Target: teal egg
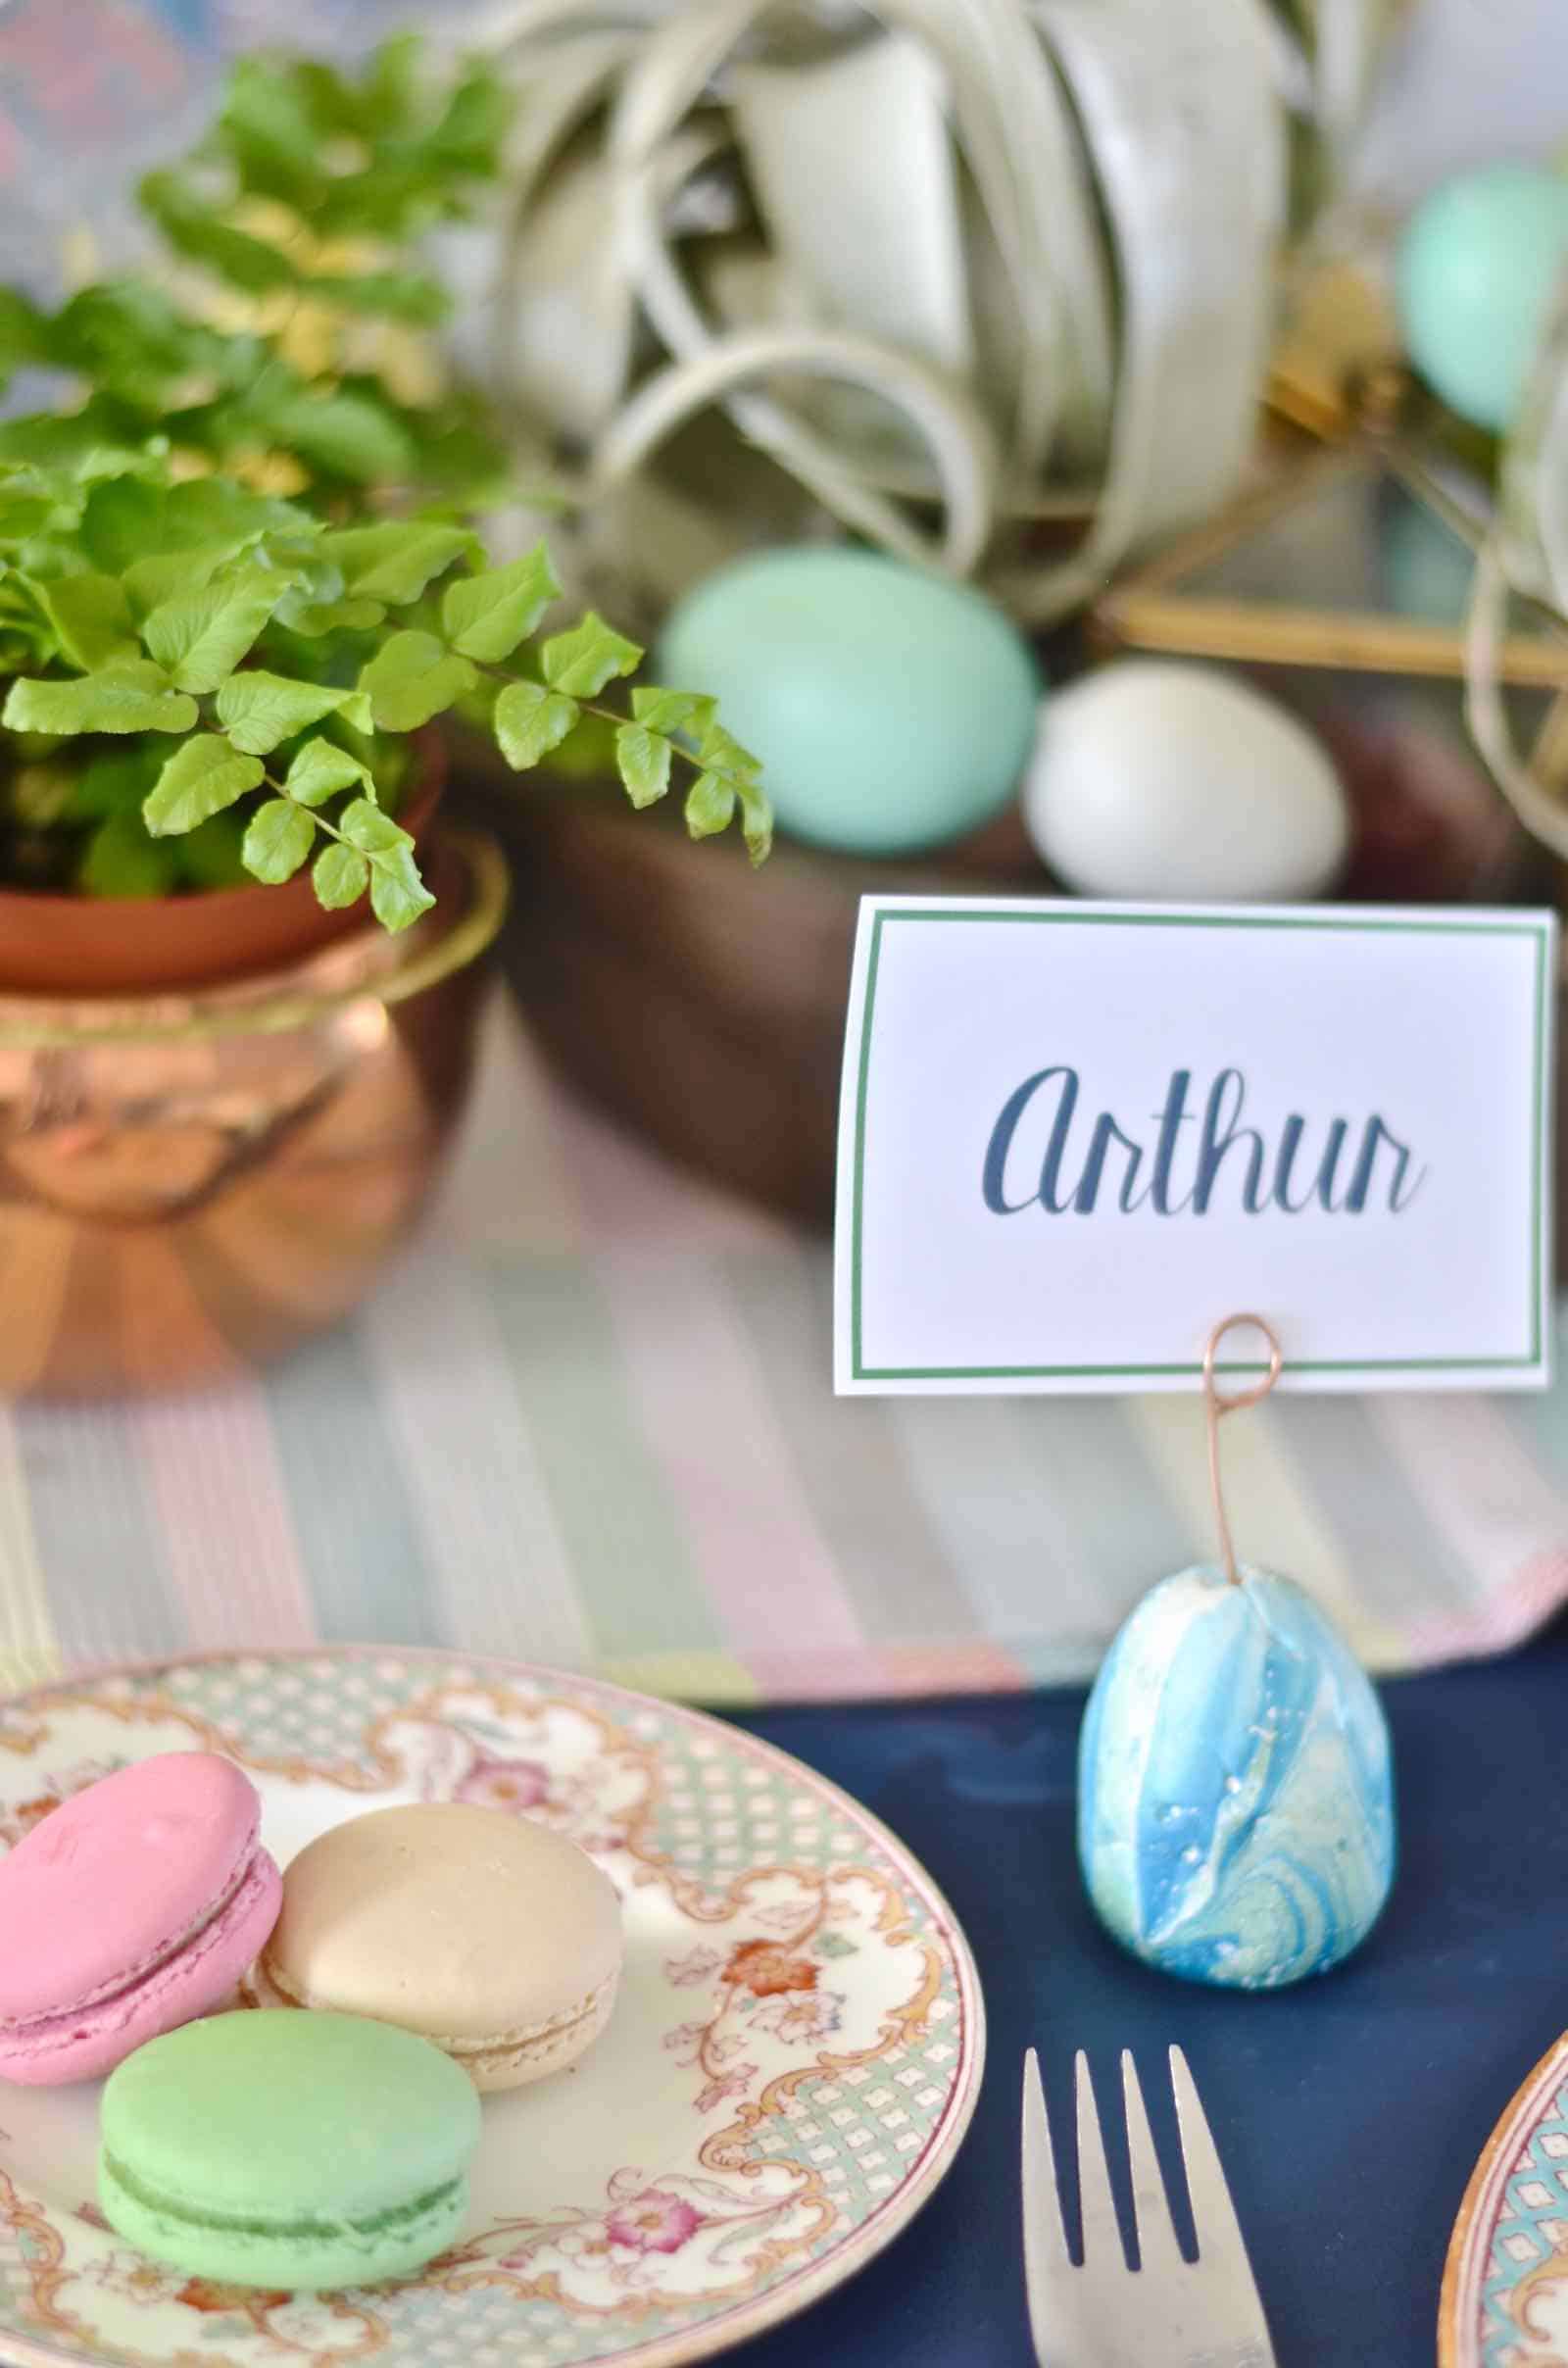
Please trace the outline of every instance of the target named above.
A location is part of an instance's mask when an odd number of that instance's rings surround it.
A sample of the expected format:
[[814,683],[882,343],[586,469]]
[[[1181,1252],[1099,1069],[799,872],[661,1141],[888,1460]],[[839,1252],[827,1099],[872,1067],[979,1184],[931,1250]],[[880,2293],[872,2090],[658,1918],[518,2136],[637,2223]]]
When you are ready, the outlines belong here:
[[1396,1834],[1390,1738],[1377,1693],[1344,1640],[1300,1589],[1285,1578],[1244,1566],[1238,1585],[1212,1566],[1194,1567],[1163,1580],[1139,1603],[1113,1642],[1090,1698],[1079,1746],[1078,1844],[1085,1884],[1105,1927],[1135,1954],[1166,1972],[1204,1983],[1253,1990],[1277,1988],[1332,1968],[1361,1942],[1385,1904],[1395,1871]]
[[1479,426],[1504,432],[1515,416],[1543,331],[1556,281],[1568,263],[1568,180],[1543,169],[1503,164],[1456,178],[1427,197],[1406,227],[1396,258],[1396,288],[1403,338],[1416,369],[1450,409]]
[[952,840],[993,816],[1014,795],[1032,743],[1041,686],[1032,654],[1019,632],[997,607],[969,587],[857,548],[780,547],[746,559],[702,581],[670,613],[657,651],[655,676],[665,685],[716,695],[727,727],[763,762],[763,782],[782,829],[819,846],[870,855],[911,852]]

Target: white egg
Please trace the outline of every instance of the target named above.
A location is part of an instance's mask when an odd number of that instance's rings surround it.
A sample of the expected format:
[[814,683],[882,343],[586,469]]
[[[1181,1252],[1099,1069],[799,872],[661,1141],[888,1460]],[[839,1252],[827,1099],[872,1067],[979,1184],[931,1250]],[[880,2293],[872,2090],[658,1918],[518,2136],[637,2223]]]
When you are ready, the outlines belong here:
[[1351,834],[1348,802],[1337,772],[1321,746],[1298,720],[1250,687],[1220,670],[1173,662],[1135,659],[1113,663],[1043,702],[1022,799],[1025,823],[1042,860],[1068,887],[1090,896],[1164,901],[1265,902],[1309,898],[1329,887],[1344,863]]

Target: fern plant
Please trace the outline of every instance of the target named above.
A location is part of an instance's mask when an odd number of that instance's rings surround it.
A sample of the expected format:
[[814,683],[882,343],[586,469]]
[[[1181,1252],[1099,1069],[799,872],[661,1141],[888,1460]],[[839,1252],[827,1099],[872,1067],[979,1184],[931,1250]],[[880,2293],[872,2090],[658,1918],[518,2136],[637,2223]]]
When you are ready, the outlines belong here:
[[19,881],[116,896],[291,878],[309,863],[318,899],[334,910],[367,896],[383,926],[407,927],[430,902],[396,808],[412,769],[409,739],[451,709],[487,731],[514,770],[536,765],[587,725],[611,729],[616,768],[634,806],[654,804],[685,770],[687,828],[705,838],[738,818],[754,863],[766,857],[771,824],[757,766],[701,695],[639,685],[619,707],[604,701],[643,653],[594,614],[540,642],[538,629],[560,591],[545,548],[491,566],[470,514],[506,487],[503,454],[474,400],[443,388],[427,337],[446,296],[409,250],[421,231],[464,211],[496,169],[507,103],[482,68],[436,88],[407,39],[382,49],[356,79],[310,60],[240,62],[212,133],[182,165],[147,176],[140,199],[178,262],[172,277],[135,276],[90,285],[51,312],[20,291],[0,291],[0,370],[46,370],[65,388],[66,407],[0,422],[0,675],[4,675],[0,865]]
[[416,36],[386,45],[356,79],[311,59],[241,58],[231,70],[214,126],[183,162],[148,173],[136,194],[163,259],[145,272],[93,283],[51,312],[19,290],[0,291],[0,380],[24,365],[57,374],[71,397],[69,420],[13,422],[0,429],[0,454],[55,460],[164,435],[189,467],[219,468],[341,518],[414,495],[475,505],[504,482],[504,454],[476,398],[447,388],[431,335],[449,312],[448,292],[419,263],[416,241],[436,224],[465,216],[496,175],[511,101],[490,71],[476,66],[448,85],[424,71]]

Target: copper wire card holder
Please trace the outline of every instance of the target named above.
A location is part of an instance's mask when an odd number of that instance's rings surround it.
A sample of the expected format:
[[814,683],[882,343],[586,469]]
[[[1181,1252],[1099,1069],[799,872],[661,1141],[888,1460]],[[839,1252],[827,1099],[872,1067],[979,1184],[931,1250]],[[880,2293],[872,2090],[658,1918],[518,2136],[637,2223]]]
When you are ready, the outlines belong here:
[[[1236,1557],[1222,1485],[1219,1426],[1224,1416],[1260,1404],[1271,1393],[1280,1377],[1284,1358],[1278,1337],[1266,1320],[1254,1313],[1236,1313],[1222,1320],[1209,1335],[1203,1352],[1202,1376],[1206,1415],[1210,1487],[1222,1566],[1229,1583],[1240,1586],[1243,1576]],[[1247,1389],[1228,1395],[1221,1391],[1215,1373],[1219,1348],[1227,1332],[1249,1326],[1261,1334],[1268,1345],[1269,1358],[1266,1375]]]

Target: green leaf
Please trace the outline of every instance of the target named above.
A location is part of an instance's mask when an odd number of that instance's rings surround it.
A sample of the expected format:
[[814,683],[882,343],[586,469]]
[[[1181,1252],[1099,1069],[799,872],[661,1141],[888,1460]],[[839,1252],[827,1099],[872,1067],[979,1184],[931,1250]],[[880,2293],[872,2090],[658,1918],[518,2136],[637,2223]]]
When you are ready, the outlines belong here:
[[431,580],[475,547],[476,539],[470,529],[434,520],[387,520],[372,525],[334,530],[320,537],[320,555],[341,567],[347,592],[355,597],[402,605],[419,598]]
[[47,647],[52,655],[55,636],[44,617],[35,614],[49,586],[67,575],[80,570],[72,563],[79,557],[64,537],[36,537],[22,545],[12,558],[0,560],[0,598],[11,623],[37,631],[41,647]]
[[396,138],[413,127],[420,92],[423,43],[418,32],[407,32],[390,37],[371,53],[363,77],[359,128]]
[[596,696],[612,678],[631,672],[643,657],[641,647],[613,631],[596,613],[590,611],[576,628],[545,641],[541,654],[544,676],[550,687],[579,699]]
[[33,364],[48,364],[53,358],[52,325],[48,319],[21,290],[0,286],[0,384],[19,367]]
[[513,101],[497,75],[483,64],[475,64],[453,90],[441,117],[420,144],[424,154],[440,174],[481,178],[493,177],[499,170],[501,145],[513,114]]
[[368,856],[393,852],[402,847],[413,848],[413,837],[369,797],[361,797],[345,809],[338,825],[344,839],[361,852]]
[[354,700],[355,694],[293,680],[260,668],[248,668],[231,675],[219,690],[216,713],[234,748],[257,755],[267,754],[283,741]]
[[290,797],[301,805],[317,808],[340,790],[356,784],[371,785],[368,766],[330,741],[315,737],[295,755],[285,778]]
[[734,787],[714,773],[705,771],[697,779],[688,793],[685,805],[685,818],[689,835],[694,839],[701,839],[720,833],[728,826],[735,809],[736,795]]
[[365,631],[372,629],[383,621],[386,612],[379,602],[356,598],[331,602],[289,607],[286,602],[278,606],[277,618],[306,639],[319,639],[337,631]]
[[360,94],[335,69],[315,58],[300,58],[289,61],[289,78],[306,110],[318,139],[345,134],[358,136],[365,125]]
[[151,655],[166,667],[178,688],[198,694],[213,692],[232,672],[270,617],[283,589],[283,578],[272,572],[252,567],[159,604],[142,622],[142,637]]
[[353,849],[334,844],[323,849],[313,868],[313,882],[318,903],[326,910],[340,910],[352,905],[365,893],[369,881],[369,866],[366,858]]
[[63,652],[70,661],[89,672],[122,657],[135,655],[135,627],[122,584],[109,575],[89,571],[61,577],[38,588],[38,596],[59,638]]
[[245,868],[264,883],[278,884],[293,876],[308,859],[316,839],[316,823],[310,812],[286,798],[276,798],[263,805],[251,819],[242,844]]
[[525,681],[506,685],[496,701],[492,725],[503,756],[512,769],[522,770],[536,765],[545,755],[560,745],[579,719],[581,711],[576,701],[561,692],[551,692],[542,684]]
[[113,451],[112,416],[118,427],[123,425],[123,416],[113,403],[94,397],[81,410],[66,415],[26,415],[0,423],[0,462],[63,470],[78,481],[88,475],[121,474],[156,465],[151,455],[126,446]]
[[396,933],[410,926],[434,906],[435,898],[424,884],[411,847],[371,858],[370,902],[375,916],[389,932]]
[[172,246],[186,258],[204,266],[245,293],[262,294],[298,284],[299,273],[291,259],[277,247],[232,225],[172,172],[164,169],[145,174],[138,191],[140,202]]
[[135,615],[144,617],[153,609],[183,592],[189,592],[209,582],[216,573],[237,556],[242,546],[220,542],[192,551],[180,551],[144,558],[123,570],[121,579]]
[[56,318],[52,337],[57,362],[87,378],[97,390],[112,393],[153,419],[164,407],[166,391],[181,380],[216,370],[229,342],[222,334],[178,307],[167,292],[145,275],[91,283],[74,294]]
[[175,863],[169,850],[153,844],[139,815],[133,811],[110,814],[88,838],[77,868],[76,883],[82,893],[97,898],[154,898],[167,893],[174,881]]
[[[150,432],[137,444],[99,441],[86,446],[73,465],[70,474],[83,489],[100,480],[129,476],[161,481],[168,456],[168,440],[159,432]],[[113,406],[105,405],[106,414]]]
[[757,867],[766,861],[771,852],[773,841],[773,813],[768,799],[754,783],[740,783],[737,789],[742,814],[743,833],[752,866]]
[[363,169],[331,179],[324,189],[311,224],[318,237],[327,241],[368,237],[382,245],[389,240],[407,241],[450,208],[433,189],[413,151],[400,154],[376,153]]
[[374,724],[384,730],[406,732],[418,728],[473,688],[478,678],[468,660],[449,652],[434,635],[418,629],[395,632],[361,672],[358,687],[369,696]]
[[262,782],[266,770],[258,758],[234,752],[222,738],[203,732],[184,742],[167,762],[156,785],[145,801],[141,812],[148,831],[156,838],[184,832],[234,803]]
[[753,782],[760,776],[762,768],[760,761],[740,745],[721,723],[710,719],[703,733],[699,749],[699,758],[704,767],[738,785]]
[[161,533],[168,496],[166,490],[127,476],[96,484],[86,499],[79,530],[81,546],[98,569],[121,576],[146,553],[168,549]]
[[573,502],[559,486],[520,478],[493,434],[486,431],[484,407],[474,395],[460,393],[419,414],[419,480],[442,500],[443,515],[466,518],[516,502],[538,512],[569,512]]
[[[234,557],[269,533],[313,534],[317,525],[310,513],[273,497],[259,495],[222,476],[208,476],[166,487],[123,476],[92,487],[83,512],[80,541],[96,567],[109,573],[126,575],[133,597],[148,597],[140,591],[145,565],[157,556],[220,550],[224,557]],[[170,583],[163,596],[177,588],[190,588],[188,576]]]
[[710,696],[639,684],[630,693],[633,715],[653,731],[669,734],[687,727],[700,736],[712,723],[717,702]]
[[302,391],[254,408],[246,415],[270,440],[291,451],[315,470],[355,483],[400,482],[414,469],[415,454],[409,434],[388,408],[360,395],[340,391],[324,394]]
[[184,733],[195,727],[199,715],[195,700],[173,689],[161,667],[138,659],[72,679],[14,679],[0,720],[13,730],[71,735],[86,732],[128,733],[146,731]]
[[318,545],[305,538],[269,537],[257,555],[267,565],[278,567],[289,579],[274,613],[274,619],[281,625],[292,625],[299,614],[311,608],[341,602],[345,589],[341,567],[319,552]]
[[49,522],[57,507],[56,501],[46,494],[7,490],[0,493],[0,541],[20,542],[35,534]]
[[506,566],[458,578],[447,587],[442,602],[442,626],[453,649],[474,660],[495,665],[508,657],[534,629],[561,588],[553,572],[547,547],[541,541],[524,557]]
[[389,317],[422,326],[437,326],[447,319],[452,309],[452,298],[440,281],[420,271],[386,270],[353,274],[318,274],[303,280],[303,293],[313,300],[349,311],[380,317]]
[[280,67],[262,56],[240,56],[230,68],[219,125],[247,189],[308,211],[323,183],[320,150],[322,131],[344,127],[323,120],[319,107],[312,104],[312,85],[287,65]]
[[663,797],[669,786],[672,753],[670,742],[639,721],[620,725],[614,735],[617,769],[633,806],[641,810]]
[[232,479],[217,475],[186,480],[169,487],[165,498],[160,549],[197,549],[213,541],[225,540],[236,550],[266,535],[289,535],[315,542],[319,532],[319,522],[310,511],[296,503],[258,493]]
[[368,799],[361,799],[347,807],[338,825],[346,842],[369,860],[371,908],[382,924],[394,933],[407,927],[436,901],[421,881],[415,859],[413,837]]

